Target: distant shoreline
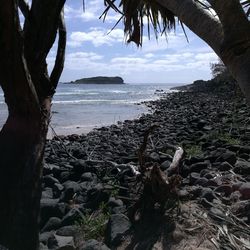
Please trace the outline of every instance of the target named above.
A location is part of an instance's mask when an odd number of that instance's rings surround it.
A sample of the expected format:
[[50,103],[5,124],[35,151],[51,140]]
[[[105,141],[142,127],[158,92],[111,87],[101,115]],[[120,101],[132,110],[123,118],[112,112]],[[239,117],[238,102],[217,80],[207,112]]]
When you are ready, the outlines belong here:
[[78,79],[77,80],[66,83],[67,84],[125,84],[123,79],[121,77],[117,76],[113,77],[97,76],[98,77],[94,77]]

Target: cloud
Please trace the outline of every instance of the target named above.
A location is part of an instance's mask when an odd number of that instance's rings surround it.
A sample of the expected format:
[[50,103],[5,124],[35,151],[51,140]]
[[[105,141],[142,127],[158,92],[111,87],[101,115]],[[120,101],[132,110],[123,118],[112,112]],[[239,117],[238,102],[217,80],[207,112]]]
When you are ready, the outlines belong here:
[[[65,18],[68,19],[79,19],[82,21],[86,22],[95,21],[99,19],[105,9],[105,7],[103,3],[103,1],[97,0],[92,0],[87,2],[85,6],[85,10],[83,10],[83,6],[80,7],[75,4],[65,4],[65,9],[64,7],[65,14]],[[106,22],[113,22],[119,20],[120,16],[121,15],[111,10],[108,14],[105,19]]]
[[113,43],[122,42],[124,37],[123,30],[119,29],[115,29],[111,32],[108,35],[108,31],[106,29],[95,27],[97,28],[90,28],[90,31],[86,32],[79,32],[81,31],[73,32],[71,33],[69,43],[68,41],[68,46],[73,47],[81,47],[84,42],[88,42],[92,43],[95,47],[100,47],[98,46],[106,45],[111,46]]
[[93,52],[76,52],[74,53],[70,53],[66,55],[65,63],[65,67],[66,69],[77,70],[85,70],[86,68],[90,68],[97,65],[104,65],[102,64],[104,63],[100,62],[103,58],[103,56]]

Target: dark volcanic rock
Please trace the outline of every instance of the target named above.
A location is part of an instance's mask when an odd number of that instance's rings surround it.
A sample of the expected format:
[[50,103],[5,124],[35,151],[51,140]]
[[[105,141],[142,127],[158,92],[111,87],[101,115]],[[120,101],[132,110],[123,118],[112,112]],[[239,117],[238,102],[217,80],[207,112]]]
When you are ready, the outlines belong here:
[[113,246],[117,245],[122,241],[122,237],[128,232],[131,226],[131,224],[129,220],[125,215],[121,214],[114,214],[113,216],[112,214],[108,223],[107,228],[105,240],[108,246]]
[[250,175],[250,162],[241,160],[238,160],[235,165],[234,170],[236,173],[244,175]]
[[199,163],[192,164],[190,167],[190,172],[196,172],[198,173],[202,171],[200,170],[207,169],[209,167],[209,163],[207,162],[197,162]]
[[66,205],[63,203],[58,203],[58,199],[42,199],[41,202],[40,222],[41,226],[45,226],[44,225],[48,220],[49,218],[54,217],[62,218],[63,217],[65,213]]
[[237,159],[236,158],[236,153],[230,151],[226,151],[226,152],[220,155],[216,160],[216,162],[227,162],[232,165],[234,165]]
[[109,248],[104,244],[93,239],[89,239],[91,240],[86,241],[83,247],[82,247],[78,250],[107,250],[111,249]]
[[57,217],[51,217],[42,229],[41,232],[44,232],[58,229],[61,225],[61,219]]
[[103,202],[107,202],[109,200],[110,194],[107,190],[105,190],[103,185],[99,183],[94,187],[88,191],[87,196],[88,196],[88,200],[85,206],[88,208],[90,208],[94,209],[98,208],[101,203]]
[[72,181],[68,181],[64,183],[63,182],[64,190],[60,199],[62,201],[66,201],[66,202],[72,199],[72,198],[76,193],[80,192],[81,188],[79,184],[76,182]]
[[79,230],[80,229],[76,226],[74,225],[70,225],[68,226],[64,226],[60,228],[56,231],[56,234],[62,236],[74,236]]
[[72,208],[62,219],[61,225],[63,226],[67,226],[72,225],[76,222],[82,220],[84,217],[83,213],[78,209],[76,208]]

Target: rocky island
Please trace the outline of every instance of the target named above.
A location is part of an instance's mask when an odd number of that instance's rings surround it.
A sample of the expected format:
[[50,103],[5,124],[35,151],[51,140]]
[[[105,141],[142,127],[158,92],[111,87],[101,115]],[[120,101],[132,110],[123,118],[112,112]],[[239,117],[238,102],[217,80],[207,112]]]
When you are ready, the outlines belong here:
[[73,81],[69,82],[71,83],[78,84],[124,84],[124,80],[120,77],[116,76],[117,77],[110,77],[100,76],[96,76],[98,77],[84,78]]

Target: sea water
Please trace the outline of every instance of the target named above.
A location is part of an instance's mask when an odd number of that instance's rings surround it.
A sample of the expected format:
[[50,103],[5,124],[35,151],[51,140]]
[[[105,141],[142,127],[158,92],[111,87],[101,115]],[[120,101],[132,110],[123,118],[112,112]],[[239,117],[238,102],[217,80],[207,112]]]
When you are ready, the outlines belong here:
[[[57,91],[53,99],[52,112],[52,116],[50,125],[58,135],[75,133],[79,134],[88,132],[94,128],[108,125],[129,119],[134,119],[139,117],[143,113],[147,112],[147,108],[143,104],[137,105],[143,102],[156,99],[160,97],[156,93],[157,90],[168,92],[173,85],[169,84],[86,84],[66,84],[60,83],[58,86]],[[7,116],[7,109],[2,91],[0,89],[0,127],[5,123]],[[51,129],[49,135],[51,138]]]

